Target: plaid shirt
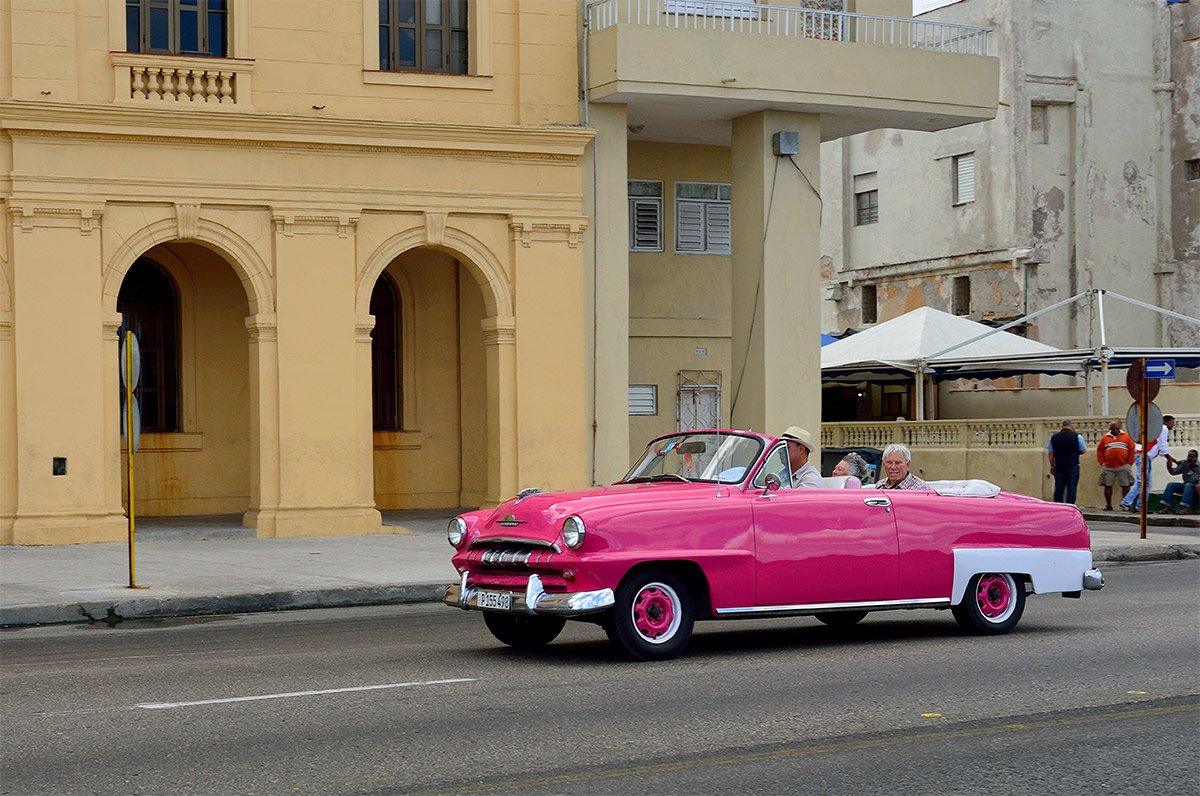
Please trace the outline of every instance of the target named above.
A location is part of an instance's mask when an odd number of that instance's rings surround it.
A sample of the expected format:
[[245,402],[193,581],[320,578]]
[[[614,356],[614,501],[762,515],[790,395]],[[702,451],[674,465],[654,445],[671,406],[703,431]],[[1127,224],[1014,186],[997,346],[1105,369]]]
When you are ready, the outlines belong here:
[[884,479],[875,484],[873,488],[882,489],[928,490],[931,489],[927,482],[919,478],[910,472],[903,480],[894,485],[889,485],[885,475]]

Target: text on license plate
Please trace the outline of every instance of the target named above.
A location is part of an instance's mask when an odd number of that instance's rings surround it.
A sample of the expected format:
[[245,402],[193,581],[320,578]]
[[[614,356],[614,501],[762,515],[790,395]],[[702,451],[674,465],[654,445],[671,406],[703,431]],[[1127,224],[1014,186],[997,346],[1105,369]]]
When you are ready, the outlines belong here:
[[482,609],[492,609],[511,610],[511,592],[487,591],[480,590],[477,594],[477,606]]

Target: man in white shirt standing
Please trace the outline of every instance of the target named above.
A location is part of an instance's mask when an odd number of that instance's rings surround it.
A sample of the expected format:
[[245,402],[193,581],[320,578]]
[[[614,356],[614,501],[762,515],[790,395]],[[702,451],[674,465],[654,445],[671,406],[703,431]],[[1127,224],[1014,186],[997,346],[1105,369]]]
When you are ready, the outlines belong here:
[[792,488],[822,488],[824,484],[820,471],[809,461],[810,457],[816,454],[818,449],[811,435],[807,430],[797,426],[791,426],[779,437],[787,442],[789,461],[792,473]]
[[[1171,415],[1164,415],[1162,428],[1157,439],[1150,443],[1148,450],[1145,454],[1147,462],[1146,467],[1146,490],[1148,495],[1152,490],[1152,472],[1154,459],[1164,456],[1169,453],[1168,441],[1169,435],[1175,424],[1175,418]],[[1140,484],[1142,469],[1141,461],[1143,454],[1139,449],[1134,462],[1134,483],[1120,505],[1121,509],[1132,512],[1140,510],[1140,497],[1141,493]]]

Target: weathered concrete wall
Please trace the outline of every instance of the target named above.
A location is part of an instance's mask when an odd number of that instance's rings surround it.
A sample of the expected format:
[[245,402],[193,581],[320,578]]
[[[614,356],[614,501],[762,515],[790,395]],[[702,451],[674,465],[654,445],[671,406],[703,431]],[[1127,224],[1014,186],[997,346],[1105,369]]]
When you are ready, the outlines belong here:
[[[863,325],[862,285],[875,286],[879,322],[921,305],[952,309],[954,277],[970,277],[970,318],[1011,317],[1045,307],[1090,288],[1101,288],[1193,315],[1200,299],[1196,266],[1200,188],[1176,175],[1172,191],[1165,187],[1173,163],[1181,174],[1184,160],[1197,157],[1195,22],[1185,6],[1168,9],[1153,0],[966,0],[924,15],[932,19],[994,26],[995,48],[1001,59],[1001,103],[996,120],[931,134],[880,130],[822,146],[826,201],[821,243],[829,279],[822,319],[827,330]],[[1110,345],[1162,345],[1196,340],[1196,327],[1166,322],[1148,310],[1108,301],[1105,306]],[[1062,348],[1091,344],[1089,313],[1066,308],[1038,318],[1029,336]],[[879,222],[855,226],[854,176],[877,173]],[[952,157],[972,152],[976,158],[976,196],[973,202],[953,204]]]

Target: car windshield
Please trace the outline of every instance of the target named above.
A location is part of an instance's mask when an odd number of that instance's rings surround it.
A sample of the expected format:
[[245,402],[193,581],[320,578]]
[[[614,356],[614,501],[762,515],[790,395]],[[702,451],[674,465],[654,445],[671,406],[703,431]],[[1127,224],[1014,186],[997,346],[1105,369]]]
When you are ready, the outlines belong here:
[[659,438],[651,442],[642,456],[622,481],[626,482],[669,481],[740,483],[762,451],[763,444],[758,438],[725,433],[705,432],[701,433],[685,433]]

